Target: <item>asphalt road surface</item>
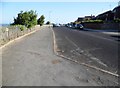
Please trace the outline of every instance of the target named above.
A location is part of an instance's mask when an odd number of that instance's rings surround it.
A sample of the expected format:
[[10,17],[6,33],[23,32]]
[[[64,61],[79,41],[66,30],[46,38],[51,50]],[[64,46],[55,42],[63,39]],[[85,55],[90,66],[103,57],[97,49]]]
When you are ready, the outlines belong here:
[[78,62],[87,64],[91,66],[92,66],[108,71],[115,73],[118,73],[118,46],[120,45],[119,40],[120,37],[116,36],[118,35],[110,35],[95,31],[87,30],[86,31],[80,30],[76,30],[71,28],[65,27],[54,27],[53,29],[55,33],[57,45],[58,45],[58,53],[63,55],[74,60],[78,61]]
[[113,86],[118,85],[118,81],[117,77],[112,76],[95,70],[84,66],[70,61],[57,56],[55,54],[53,51],[53,34],[52,29],[48,28],[44,28],[44,29],[38,31],[33,34],[30,35],[16,41],[7,46],[2,49],[2,85],[5,86]]

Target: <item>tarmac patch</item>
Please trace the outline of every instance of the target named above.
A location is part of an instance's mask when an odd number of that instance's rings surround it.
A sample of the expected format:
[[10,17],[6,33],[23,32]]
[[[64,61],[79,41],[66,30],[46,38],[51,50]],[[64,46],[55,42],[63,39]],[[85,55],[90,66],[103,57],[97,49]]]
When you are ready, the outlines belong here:
[[52,64],[57,64],[61,62],[60,60],[54,60],[53,59]]

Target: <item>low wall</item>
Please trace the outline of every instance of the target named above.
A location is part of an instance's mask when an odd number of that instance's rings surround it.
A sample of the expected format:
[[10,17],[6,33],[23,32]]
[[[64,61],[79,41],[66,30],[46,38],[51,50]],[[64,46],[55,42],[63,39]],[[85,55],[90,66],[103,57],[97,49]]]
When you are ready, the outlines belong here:
[[101,25],[103,24],[100,23],[85,23],[83,24],[85,28],[96,29],[101,29]]
[[35,28],[41,27],[37,25],[37,26],[34,27],[30,29],[24,29],[22,32],[20,28],[16,26],[4,27],[0,28],[0,47],[5,44],[11,40],[12,40],[18,37],[33,31],[37,29]]
[[52,27],[52,25],[47,25],[39,26],[41,25],[37,25],[35,26],[30,29],[24,29],[22,32],[21,29],[17,26],[1,27],[0,30],[0,47],[5,44],[11,40],[12,40],[26,34],[35,30],[40,29],[47,27]]
[[0,88],[2,87],[2,50],[0,48]]
[[107,29],[105,30],[109,29],[120,30],[120,23],[85,23],[83,24],[85,28],[96,29]]

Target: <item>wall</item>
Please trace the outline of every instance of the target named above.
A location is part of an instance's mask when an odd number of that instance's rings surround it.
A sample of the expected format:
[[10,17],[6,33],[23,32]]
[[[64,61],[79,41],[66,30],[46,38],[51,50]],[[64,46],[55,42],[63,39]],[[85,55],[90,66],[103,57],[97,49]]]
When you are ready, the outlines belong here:
[[84,23],[84,27],[86,28],[95,29],[107,29],[105,30],[109,29],[113,29],[115,30],[119,29],[120,31],[120,23]]

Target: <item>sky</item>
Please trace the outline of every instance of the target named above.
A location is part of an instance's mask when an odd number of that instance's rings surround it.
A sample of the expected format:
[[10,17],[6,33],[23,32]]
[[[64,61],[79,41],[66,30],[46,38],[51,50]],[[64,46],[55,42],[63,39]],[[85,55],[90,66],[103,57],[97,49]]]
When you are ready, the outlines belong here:
[[45,22],[49,21],[49,20],[53,23],[66,23],[75,21],[78,17],[82,17],[92,15],[98,16],[97,15],[106,11],[111,10],[117,6],[118,4],[118,2],[0,2],[0,25],[1,23],[4,24],[8,24],[13,23],[14,17],[17,17],[17,15],[21,10],[23,11],[27,11],[32,10],[37,11],[38,17],[38,18],[42,15],[46,16],[45,17]]

